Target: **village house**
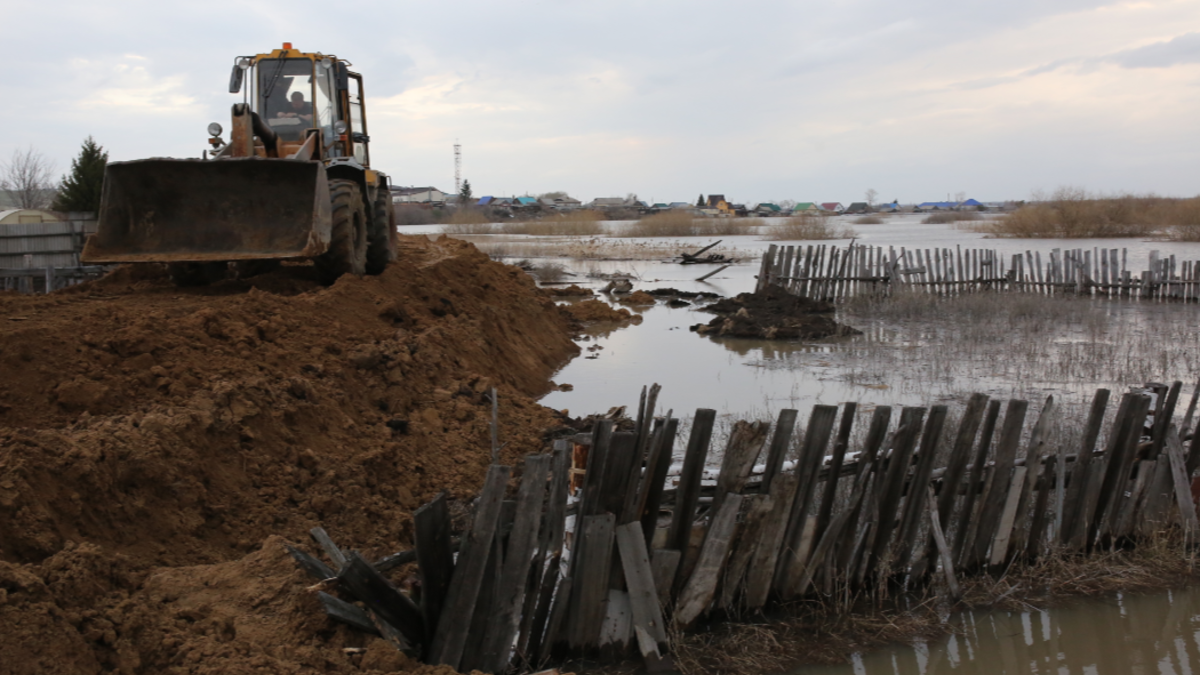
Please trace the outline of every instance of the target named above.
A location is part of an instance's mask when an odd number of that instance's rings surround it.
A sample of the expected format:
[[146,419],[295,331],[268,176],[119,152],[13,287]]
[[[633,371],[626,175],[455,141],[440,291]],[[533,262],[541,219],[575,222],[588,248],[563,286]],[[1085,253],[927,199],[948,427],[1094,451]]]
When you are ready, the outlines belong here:
[[845,207],[839,202],[828,202],[820,204],[821,208],[826,211],[831,213],[840,214],[845,211]]
[[391,191],[393,203],[404,204],[443,205],[447,200],[449,195],[434,187],[398,187],[392,186]]

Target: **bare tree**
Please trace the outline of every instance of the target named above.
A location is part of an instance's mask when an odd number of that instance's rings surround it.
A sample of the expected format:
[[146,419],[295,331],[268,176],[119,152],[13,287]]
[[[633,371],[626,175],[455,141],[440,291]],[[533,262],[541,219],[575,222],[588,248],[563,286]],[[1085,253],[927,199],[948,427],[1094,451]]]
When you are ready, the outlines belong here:
[[874,207],[876,199],[877,199],[878,193],[874,188],[868,188],[865,193],[865,196],[868,206]]
[[18,207],[25,209],[36,209],[47,208],[54,199],[53,163],[31,147],[24,150],[14,150],[9,162],[0,164],[0,189],[7,191]]

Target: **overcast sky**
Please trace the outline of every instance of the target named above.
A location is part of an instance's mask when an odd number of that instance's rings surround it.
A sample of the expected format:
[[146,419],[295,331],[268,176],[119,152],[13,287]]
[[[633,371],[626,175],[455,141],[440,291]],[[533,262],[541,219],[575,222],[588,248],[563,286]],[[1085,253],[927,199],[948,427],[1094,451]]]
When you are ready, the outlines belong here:
[[857,0],[833,2],[639,2],[609,1],[328,3],[296,0],[272,2],[21,2],[6,0],[0,10],[9,65],[0,79],[0,160],[30,145],[65,170],[89,133],[118,161],[152,156],[199,157],[210,121],[229,123],[228,75],[235,56],[268,51],[284,42],[349,59],[364,77],[374,166],[392,176],[395,184],[453,188],[453,144],[463,144],[463,173],[478,194],[509,195],[564,190],[581,199],[632,194],[658,201],[694,201],[700,193],[722,193],[734,201],[859,201],[870,187],[885,201],[931,201],[962,192],[982,200],[1020,199],[1067,184],[1097,191],[1200,195],[1200,3],[1013,0]]

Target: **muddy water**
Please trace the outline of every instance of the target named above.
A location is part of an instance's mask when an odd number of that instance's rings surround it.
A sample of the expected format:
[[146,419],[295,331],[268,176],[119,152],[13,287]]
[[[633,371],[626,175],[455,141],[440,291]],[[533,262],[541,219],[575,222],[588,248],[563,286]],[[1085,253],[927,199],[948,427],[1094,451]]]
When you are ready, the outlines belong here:
[[[1141,333],[1167,326],[1194,325],[1195,307],[1105,301],[1101,328],[1090,331],[1055,329],[1019,352],[994,337],[981,336],[977,344],[950,354],[946,349],[956,325],[916,328],[870,317],[838,317],[865,332],[861,337],[791,342],[700,337],[687,329],[713,317],[692,307],[675,309],[661,304],[641,311],[643,324],[621,330],[596,330],[580,347],[593,347],[553,376],[556,382],[573,385],[572,391],[550,393],[541,402],[580,415],[605,411],[615,405],[636,405],[641,386],[658,381],[665,387],[659,403],[685,416],[701,406],[735,418],[771,416],[783,406],[805,410],[814,403],[835,404],[854,400],[864,412],[877,404],[918,405],[965,400],[975,390],[997,397],[1039,398],[1053,393],[1065,405],[1085,406],[1095,387],[1121,388],[1148,380],[1193,380],[1200,367],[1200,345],[1193,331],[1176,330],[1181,346],[1154,364],[1120,348],[1147,337]],[[634,240],[646,244],[666,244],[669,250],[694,251],[718,238],[745,257],[741,262],[703,283],[694,280],[714,268],[651,260],[602,261],[550,258],[575,275],[568,280],[598,290],[605,282],[587,275],[623,272],[635,276],[635,287],[709,291],[728,296],[753,290],[760,252],[772,243],[755,234],[729,236]],[[856,225],[846,218],[861,244],[915,248],[952,247],[995,249],[1006,255],[1032,249],[1047,254],[1052,248],[1126,248],[1131,266],[1143,265],[1151,249],[1193,260],[1200,259],[1200,244],[1123,239],[1097,240],[1028,240],[994,239],[949,225],[922,225],[920,215],[887,216],[883,225]],[[531,243],[561,241],[560,237],[503,236]],[[405,233],[438,232],[438,226],[402,228]],[[623,223],[607,224],[616,233]],[[494,238],[469,237],[482,243]]]
[[1200,589],[1193,588],[1150,595],[1125,595],[1077,603],[1069,607],[1021,612],[973,612],[955,616],[950,622],[956,626],[956,633],[933,641],[923,641],[852,655],[849,665],[805,667],[792,671],[792,675],[935,675],[939,673],[985,673],[991,675],[1027,675],[1050,673],[1101,675],[1121,675],[1158,673],[1180,675],[1200,673]]

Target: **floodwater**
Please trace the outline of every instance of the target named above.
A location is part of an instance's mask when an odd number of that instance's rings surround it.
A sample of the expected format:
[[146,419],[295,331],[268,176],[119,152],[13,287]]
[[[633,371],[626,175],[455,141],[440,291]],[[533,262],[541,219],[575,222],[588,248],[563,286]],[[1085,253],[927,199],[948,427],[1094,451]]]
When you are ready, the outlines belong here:
[[1147,595],[1126,595],[1083,601],[1061,608],[1015,612],[988,611],[963,613],[950,619],[955,633],[932,641],[919,641],[852,655],[850,663],[836,666],[808,666],[792,671],[791,675],[935,675],[941,673],[985,673],[989,675],[1031,675],[1049,673],[1092,675],[1136,675],[1156,673],[1178,675],[1200,674],[1200,589],[1192,588]]
[[[983,392],[995,397],[1037,399],[1052,394],[1068,407],[1085,407],[1096,387],[1118,390],[1150,380],[1192,382],[1200,368],[1200,343],[1194,330],[1196,306],[1097,300],[1082,325],[1033,326],[1045,333],[1017,349],[997,335],[964,345],[954,340],[963,325],[927,325],[839,313],[838,319],[865,332],[862,336],[811,341],[777,341],[703,337],[689,331],[688,327],[714,318],[696,307],[671,308],[662,303],[646,309],[629,308],[644,317],[640,326],[593,329],[580,346],[586,350],[552,377],[557,384],[571,384],[572,390],[548,393],[541,403],[577,416],[604,412],[617,405],[636,406],[642,385],[663,384],[659,413],[671,409],[684,418],[698,408],[711,408],[727,418],[772,418],[781,407],[806,411],[811,405],[856,402],[864,413],[877,405],[924,405],[965,400],[970,393]],[[744,256],[738,264],[701,283],[694,279],[715,269],[708,265],[684,265],[658,260],[597,261],[548,258],[575,275],[567,280],[598,291],[606,282],[588,274],[633,274],[635,289],[672,288],[731,296],[753,290],[761,252],[773,242],[751,235],[635,240],[643,244],[668,244],[669,250],[694,251],[718,239]],[[994,239],[950,225],[921,224],[921,215],[896,215],[879,225],[856,225],[846,218],[861,244],[913,248],[953,247],[994,249],[1006,255],[1031,250],[1047,255],[1052,248],[1126,248],[1131,268],[1140,269],[1152,250],[1200,261],[1200,244],[1126,239],[1088,240],[1032,240]],[[503,235],[503,239],[535,244],[563,238]],[[1147,332],[1157,332],[1177,344],[1161,349]],[[433,233],[438,226],[403,227],[403,233]],[[846,245],[843,241],[795,242]],[[492,237],[469,237],[480,244]],[[608,223],[613,232],[622,224]]]

